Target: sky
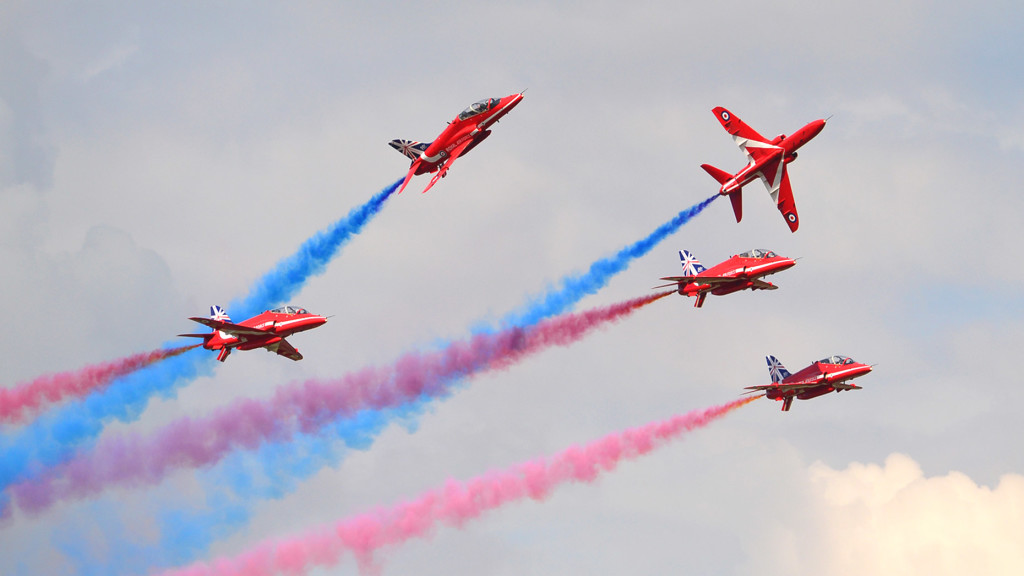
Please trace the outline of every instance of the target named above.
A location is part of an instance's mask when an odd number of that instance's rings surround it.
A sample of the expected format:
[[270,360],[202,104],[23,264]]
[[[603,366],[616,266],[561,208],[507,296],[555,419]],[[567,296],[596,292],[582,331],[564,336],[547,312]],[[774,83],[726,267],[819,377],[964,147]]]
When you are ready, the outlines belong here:
[[[451,479],[466,479],[629,428],[736,399],[745,386],[769,383],[764,356],[776,355],[791,371],[836,353],[876,366],[858,391],[795,402],[790,413],[763,399],[591,483],[558,488],[546,500],[512,504],[375,555],[373,568],[382,574],[605,574],[676,572],[719,574],[1019,574],[1024,568],[1024,454],[1018,448],[1024,387],[1015,367],[1024,333],[1024,271],[1015,264],[1024,218],[1017,167],[1024,161],[1024,9],[1012,2],[862,2],[854,9],[817,2],[733,2],[301,3],[5,2],[0,7],[0,291],[6,300],[2,387],[151,350],[197,328],[186,318],[242,298],[259,278],[309,238],[405,175],[409,162],[386,144],[393,138],[429,141],[468,103],[526,91],[524,101],[426,195],[424,175],[395,197],[289,302],[332,317],[324,327],[289,339],[306,357],[298,363],[260,351],[241,352],[116,418],[104,418],[99,439],[147,434],[183,417],[199,418],[243,398],[266,399],[288,383],[334,378],[458,339],[505,316],[562,279],[636,241],[719,188],[699,164],[738,171],[746,160],[710,111],[722,105],[769,138],[832,117],[788,169],[802,226],[792,235],[759,183],[748,187],[739,225],[722,198],[576,306],[578,311],[650,294],[660,277],[679,274],[678,250],[689,249],[707,266],[754,247],[801,259],[771,280],[780,290],[709,297],[701,310],[680,295],[664,298],[574,344],[533,355],[508,368],[462,380],[449,397],[366,418],[375,434],[361,442],[342,442],[345,425],[259,454],[236,452],[217,465],[177,471],[156,484],[119,487],[0,522],[0,574],[145,574],[245,551],[256,544],[414,497]],[[350,558],[313,574],[358,574],[362,568]]]

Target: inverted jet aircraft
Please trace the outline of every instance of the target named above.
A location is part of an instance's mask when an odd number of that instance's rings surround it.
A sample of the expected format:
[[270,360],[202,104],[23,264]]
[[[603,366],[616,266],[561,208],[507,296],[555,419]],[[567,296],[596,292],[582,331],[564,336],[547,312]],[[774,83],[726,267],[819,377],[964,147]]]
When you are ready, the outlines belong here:
[[506,114],[522,100],[523,92],[501,98],[493,98],[481,100],[471,105],[456,116],[433,142],[420,142],[396,139],[389,142],[391,146],[412,160],[410,169],[398,192],[403,190],[413,176],[426,173],[435,173],[423,192],[425,193],[441,178],[445,177],[452,163],[459,157],[467,153],[491,134],[489,127]]
[[815,362],[794,374],[790,374],[776,357],[770,355],[766,358],[772,381],[771,385],[745,387],[752,392],[764,392],[767,398],[783,402],[782,411],[789,411],[794,397],[803,400],[814,398],[834,391],[857,390],[862,388],[846,381],[868,374],[873,369],[869,365],[858,363],[848,357],[834,355]]
[[225,310],[219,306],[211,306],[211,314],[210,318],[192,317],[188,319],[213,328],[213,332],[202,334],[179,334],[179,336],[203,338],[203,348],[219,351],[218,360],[224,362],[233,349],[246,350],[262,348],[295,361],[301,360],[303,356],[289,343],[285,340],[287,336],[321,326],[326,322],[326,317],[310,313],[303,308],[295,306],[285,306],[261,313],[238,324],[232,323]]
[[[702,307],[707,294],[724,295],[747,289],[752,290],[774,290],[778,287],[760,278],[789,268],[795,265],[795,260],[777,255],[769,250],[756,249],[733,256],[724,262],[706,269],[693,254],[686,250],[679,251],[684,276],[673,276],[660,278],[677,284],[679,295],[696,296],[695,307]],[[673,284],[666,284],[655,288],[664,288]]]
[[723,107],[717,107],[712,110],[722,125],[749,159],[748,165],[736,174],[731,174],[708,164],[700,166],[721,184],[719,194],[729,196],[737,223],[742,219],[742,187],[757,178],[761,179],[793,233],[800,225],[786,167],[797,158],[797,150],[817,135],[826,124],[826,120],[820,119],[809,123],[789,136],[782,134],[770,140],[762,136]]

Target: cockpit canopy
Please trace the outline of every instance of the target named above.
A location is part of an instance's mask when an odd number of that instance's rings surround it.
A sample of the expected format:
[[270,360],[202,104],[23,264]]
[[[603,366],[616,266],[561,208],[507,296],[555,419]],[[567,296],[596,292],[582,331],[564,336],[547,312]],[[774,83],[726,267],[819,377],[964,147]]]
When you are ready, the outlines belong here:
[[307,310],[301,307],[295,306],[284,306],[269,311],[273,313],[284,314],[310,314]]
[[472,104],[464,110],[458,115],[458,120],[464,120],[492,109],[498,105],[499,99],[493,98],[485,99]]
[[839,355],[833,355],[819,361],[819,363],[828,364],[832,364],[843,365],[856,363],[852,358]]
[[754,249],[740,254],[739,253],[739,257],[748,258],[772,258],[777,256],[775,253],[769,250],[761,249]]

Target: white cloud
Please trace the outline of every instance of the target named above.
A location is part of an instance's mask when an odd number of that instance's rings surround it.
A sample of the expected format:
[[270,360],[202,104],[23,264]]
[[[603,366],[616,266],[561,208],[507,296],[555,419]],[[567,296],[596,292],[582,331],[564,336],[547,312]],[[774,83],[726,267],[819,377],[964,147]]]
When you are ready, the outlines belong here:
[[970,574],[1015,575],[1024,572],[1024,475],[1005,474],[994,489],[976,483],[964,473],[954,471],[942,476],[927,477],[913,458],[900,454],[891,454],[883,465],[855,463],[840,471],[817,462],[809,468],[810,483],[819,521],[814,528],[799,536],[799,548],[818,548],[817,560],[822,564],[802,563],[798,573],[841,575],[895,575],[918,574],[933,576]]

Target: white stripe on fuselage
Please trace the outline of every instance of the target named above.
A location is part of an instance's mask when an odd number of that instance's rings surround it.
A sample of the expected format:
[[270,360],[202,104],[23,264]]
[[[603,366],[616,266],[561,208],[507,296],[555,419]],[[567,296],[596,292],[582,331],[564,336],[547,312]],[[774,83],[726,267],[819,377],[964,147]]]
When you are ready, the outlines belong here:
[[272,327],[282,327],[298,322],[302,322],[308,318],[298,318],[294,319],[281,321],[271,321],[263,323],[253,327],[259,329],[264,329],[264,327],[269,325]]
[[853,367],[834,372],[826,372],[827,376],[832,377],[840,377],[844,374],[860,371],[860,367]]
[[775,264],[775,262],[768,262],[760,264],[747,267],[747,272],[748,276],[756,274],[760,270],[764,268],[769,268]]

